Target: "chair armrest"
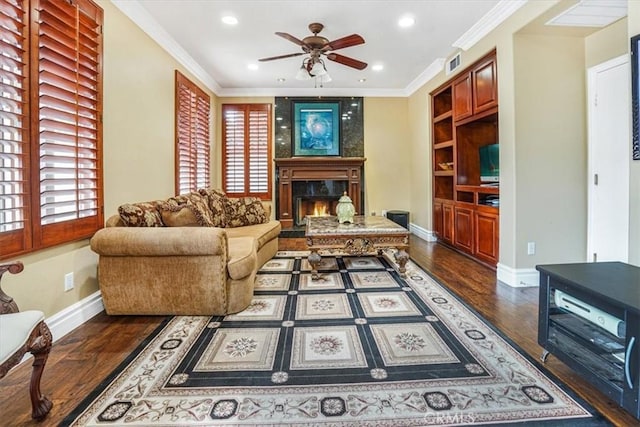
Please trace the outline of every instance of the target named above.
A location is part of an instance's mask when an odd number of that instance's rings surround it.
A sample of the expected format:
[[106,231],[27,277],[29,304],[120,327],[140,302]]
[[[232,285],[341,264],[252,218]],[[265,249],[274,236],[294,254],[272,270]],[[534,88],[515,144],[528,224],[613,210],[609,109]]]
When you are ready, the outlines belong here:
[[[13,313],[19,312],[19,309],[13,298],[3,292],[0,283],[0,314],[4,314]],[[22,262],[17,261],[0,265],[0,281],[3,274],[8,271],[13,274],[17,274],[23,271],[24,267]]]
[[90,241],[91,249],[100,255],[113,256],[176,256],[199,255],[222,255],[227,256],[228,252],[227,234],[222,228],[206,227],[109,227],[97,231]]

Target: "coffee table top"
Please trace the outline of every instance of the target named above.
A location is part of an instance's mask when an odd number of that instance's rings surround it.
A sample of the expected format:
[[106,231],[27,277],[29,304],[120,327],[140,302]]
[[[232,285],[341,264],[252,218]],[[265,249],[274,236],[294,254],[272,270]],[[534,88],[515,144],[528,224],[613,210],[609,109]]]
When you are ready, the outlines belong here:
[[334,235],[349,235],[360,236],[370,234],[379,235],[383,234],[390,235],[408,235],[408,230],[385,217],[379,216],[354,216],[354,223],[347,223],[339,224],[337,216],[309,216],[305,219],[307,220],[305,235],[307,237]]

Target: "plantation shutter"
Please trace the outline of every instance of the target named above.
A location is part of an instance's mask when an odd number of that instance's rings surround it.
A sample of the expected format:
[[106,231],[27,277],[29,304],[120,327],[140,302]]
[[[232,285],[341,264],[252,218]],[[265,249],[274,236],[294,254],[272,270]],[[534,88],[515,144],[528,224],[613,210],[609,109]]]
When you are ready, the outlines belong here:
[[28,191],[30,166],[29,147],[29,125],[28,112],[29,108],[28,85],[28,56],[26,52],[28,32],[27,21],[27,8],[24,1],[16,0],[1,0],[0,5],[0,215],[0,245],[3,254],[20,252],[28,249],[31,245],[29,220],[30,216]]
[[270,166],[271,152],[271,106],[267,104],[229,104],[223,106],[223,185],[226,193],[233,196],[252,196],[267,199],[271,199],[271,170]]
[[176,194],[184,194],[202,188],[208,188],[210,184],[210,97],[176,69]]
[[227,194],[236,196],[244,194],[245,190],[245,130],[244,107],[233,105],[225,105],[223,108],[223,118],[224,122],[223,127],[223,184],[224,190]]
[[249,193],[253,195],[258,194],[269,194],[270,181],[269,166],[269,146],[270,137],[269,114],[269,110],[263,108],[259,109],[249,109],[249,148],[248,152],[249,156],[249,168],[248,172],[249,178]]
[[64,1],[54,0],[33,0],[32,23],[37,49],[32,50],[32,61],[40,66],[32,68],[32,81],[38,84],[38,96],[32,109],[34,117],[38,117],[38,124],[32,130],[32,138],[38,140],[40,180],[32,187],[34,204],[39,202],[40,210],[35,212],[34,239],[36,246],[48,246],[69,240],[89,237],[102,226],[101,123],[102,10],[87,0]]

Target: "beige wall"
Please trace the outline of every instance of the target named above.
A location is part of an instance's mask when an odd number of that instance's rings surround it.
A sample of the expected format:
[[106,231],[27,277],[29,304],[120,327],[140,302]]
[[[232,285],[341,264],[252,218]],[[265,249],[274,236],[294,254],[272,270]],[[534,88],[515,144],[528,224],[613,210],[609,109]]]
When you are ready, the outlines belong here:
[[364,98],[364,154],[366,158],[365,167],[365,210],[368,215],[374,212],[380,216],[382,210],[403,210],[410,211],[411,175],[410,177],[411,144],[408,127],[408,103],[406,98],[370,98]]
[[[587,210],[586,165],[586,106],[583,38],[524,34],[515,36],[514,51],[515,66],[516,178],[516,264],[517,268],[530,267],[543,263],[576,262],[584,261],[586,250],[586,216]],[[536,242],[536,255],[527,255],[527,242]]]

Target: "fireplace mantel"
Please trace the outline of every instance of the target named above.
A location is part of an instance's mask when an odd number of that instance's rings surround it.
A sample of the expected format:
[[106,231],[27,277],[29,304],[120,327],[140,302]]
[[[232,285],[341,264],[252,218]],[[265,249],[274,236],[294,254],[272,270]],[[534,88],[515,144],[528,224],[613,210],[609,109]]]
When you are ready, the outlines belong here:
[[281,223],[283,228],[292,228],[294,224],[293,213],[292,182],[297,181],[324,180],[341,180],[348,181],[348,192],[358,213],[362,214],[364,210],[362,192],[363,166],[366,158],[358,157],[294,157],[292,158],[278,158],[274,160],[276,165],[278,194],[277,203],[277,218]]

